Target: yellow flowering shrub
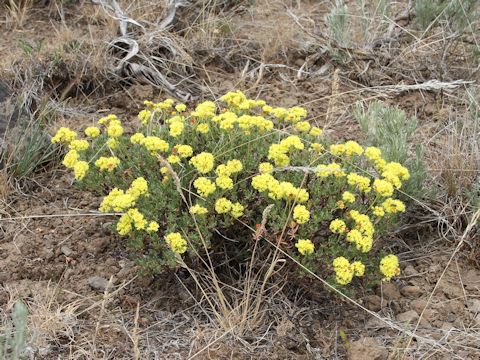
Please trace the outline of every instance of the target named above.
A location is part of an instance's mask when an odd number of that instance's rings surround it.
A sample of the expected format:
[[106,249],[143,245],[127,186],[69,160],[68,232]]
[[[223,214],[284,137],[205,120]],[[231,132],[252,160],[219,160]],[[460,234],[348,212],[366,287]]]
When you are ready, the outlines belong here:
[[[85,128],[81,134],[62,126],[51,140],[66,148],[63,165],[72,171],[80,186],[103,195],[99,210],[119,218],[114,227],[119,235],[129,239],[129,244],[146,270],[156,272],[176,266],[180,258],[188,262],[210,250],[212,254],[225,251],[231,259],[244,258],[256,244],[251,234],[263,224],[261,236],[281,246],[283,251],[311,270],[342,287],[361,278],[389,280],[400,273],[396,255],[382,253],[382,233],[392,225],[396,214],[405,211],[405,205],[395,197],[396,192],[409,177],[409,171],[400,164],[383,160],[381,150],[374,147],[364,148],[355,141],[333,144],[324,137],[323,131],[308,120],[306,110],[298,106],[290,108],[274,107],[261,100],[248,99],[241,91],[227,93],[218,102],[206,101],[191,109],[170,99],[158,103],[144,101],[145,108],[138,114],[137,127],[130,134],[114,114],[99,119],[98,125]],[[267,218],[263,212],[268,206],[269,210]]]

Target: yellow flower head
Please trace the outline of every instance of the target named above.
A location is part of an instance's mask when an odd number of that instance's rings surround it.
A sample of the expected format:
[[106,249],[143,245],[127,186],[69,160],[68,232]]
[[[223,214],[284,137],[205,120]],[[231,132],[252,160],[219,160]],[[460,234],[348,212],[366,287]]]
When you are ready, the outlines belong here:
[[189,210],[190,214],[195,215],[203,215],[208,213],[208,212],[207,208],[204,207],[196,204],[189,208]]
[[225,198],[219,198],[215,203],[215,211],[219,214],[224,214],[230,212],[231,208],[232,210],[232,205],[233,205],[231,201]]
[[347,203],[351,203],[355,202],[355,195],[352,193],[348,191],[345,191],[342,195],[342,200]]
[[139,198],[142,195],[146,195],[148,191],[148,182],[143,177],[139,177],[132,182],[129,189],[126,192],[127,195],[131,195],[135,200]]
[[141,133],[134,133],[130,138],[130,142],[133,144],[141,144],[145,138],[145,136]]
[[373,188],[377,194],[378,194],[383,197],[388,197],[393,195],[394,190],[393,185],[389,182],[385,180],[377,179],[375,179],[373,184]]
[[205,134],[209,132],[210,128],[210,126],[209,125],[205,123],[202,123],[197,126],[196,131],[202,134]]
[[399,200],[390,198],[387,198],[382,204],[383,210],[387,213],[392,213],[392,214],[405,211],[405,206],[403,202]]
[[263,173],[267,173],[268,174],[272,173],[274,168],[272,164],[267,162],[264,162],[260,163],[258,168],[259,172],[263,174]]
[[91,127],[87,127],[84,132],[86,136],[93,138],[95,138],[99,136],[100,134],[100,130],[98,127],[92,126]]
[[166,242],[172,251],[176,253],[181,254],[185,253],[187,250],[187,241],[182,237],[180,233],[176,232],[174,233],[170,233],[167,235],[165,237]]
[[353,141],[347,141],[345,144],[345,155],[348,156],[356,155],[360,155],[363,153],[363,149],[357,142]]
[[113,171],[120,163],[120,159],[116,157],[99,157],[95,162],[95,166],[97,167],[101,170]]
[[149,110],[141,110],[138,115],[138,117],[141,122],[141,123],[145,125],[149,123],[152,117],[152,112]]
[[182,122],[178,121],[171,123],[169,127],[170,131],[169,132],[172,137],[177,137],[182,134],[184,129],[184,125]]
[[112,138],[116,138],[121,136],[122,135],[124,130],[123,129],[119,120],[111,120],[107,128],[107,135]]
[[109,139],[108,139],[106,143],[109,148],[113,150],[114,150],[119,146],[119,142],[115,138],[111,138]]
[[388,281],[393,277],[400,275],[400,271],[399,262],[397,256],[396,256],[392,254],[385,256],[380,262],[380,270],[381,272],[384,276],[384,281]]
[[56,133],[54,137],[51,140],[52,143],[69,143],[77,138],[77,133],[65,127],[61,127]]
[[77,151],[75,150],[70,150],[65,156],[63,161],[63,165],[68,168],[73,169],[75,165],[79,159],[79,155]]
[[233,202],[230,212],[232,216],[232,217],[236,218],[236,219],[240,217],[244,214],[244,206],[238,202],[234,203]]
[[293,219],[299,224],[303,224],[309,221],[310,219],[310,213],[307,208],[303,205],[296,205],[294,208],[293,215]]
[[333,263],[333,267],[335,272],[336,278],[336,282],[341,285],[345,285],[349,284],[352,280],[355,272],[350,263],[346,258],[342,257],[338,257],[334,259]]
[[214,158],[213,154],[207,152],[203,152],[191,158],[190,163],[191,164],[196,168],[199,173],[205,174],[209,172],[213,169],[214,165]]
[[184,112],[186,109],[186,105],[184,104],[177,104],[175,107],[175,109],[179,112]]
[[231,174],[237,173],[243,170],[243,165],[240,160],[235,159],[227,161],[226,168],[229,170]]
[[311,135],[317,137],[322,135],[323,131],[323,130],[317,127],[312,127],[309,133]]
[[197,191],[199,195],[203,197],[207,197],[211,194],[216,190],[216,187],[214,183],[208,179],[204,177],[199,177],[194,181],[193,185]]
[[308,239],[299,239],[295,245],[295,246],[300,254],[303,255],[309,255],[313,253],[314,251],[314,244]]
[[85,161],[77,161],[74,166],[73,168],[74,172],[74,175],[77,180],[81,180],[84,178],[88,171],[89,167],[88,163]]
[[330,224],[329,228],[333,233],[340,234],[345,232],[347,228],[346,229],[346,225],[344,221],[339,219],[334,219]]
[[233,181],[230,177],[226,176],[220,176],[216,178],[216,185],[220,188],[224,190],[228,190],[233,188]]
[[308,132],[311,128],[311,126],[309,122],[307,121],[301,121],[295,124],[295,129],[301,132],[305,132],[304,133]]
[[146,230],[148,233],[157,232],[159,229],[159,224],[157,222],[153,221],[151,221],[146,229]]
[[181,162],[181,158],[179,156],[175,155],[171,155],[167,157],[167,162],[173,165],[174,164],[180,163]]
[[136,199],[132,194],[127,194],[122,190],[117,188],[113,188],[110,192],[102,201],[99,208],[100,212],[107,212],[111,211],[120,212],[124,211],[130,208],[135,205]]
[[364,275],[365,271],[365,265],[360,261],[356,261],[351,264],[355,276],[360,277]]
[[147,148],[150,152],[154,152],[158,151],[163,152],[168,151],[169,147],[169,144],[165,141],[155,136],[147,136],[141,140],[141,144]]
[[174,148],[179,156],[182,158],[186,158],[192,156],[193,154],[193,149],[191,146],[187,145],[176,145]]

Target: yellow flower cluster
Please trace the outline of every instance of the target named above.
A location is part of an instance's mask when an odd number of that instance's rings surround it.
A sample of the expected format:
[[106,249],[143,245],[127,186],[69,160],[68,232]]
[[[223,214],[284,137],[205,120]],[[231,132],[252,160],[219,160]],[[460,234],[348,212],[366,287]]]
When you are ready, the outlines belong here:
[[100,205],[99,210],[102,212],[108,212],[110,211],[121,212],[133,207],[138,199],[141,195],[146,195],[148,190],[148,185],[145,179],[141,178],[137,178],[137,179],[133,181],[130,187],[126,192],[120,189],[116,188],[112,189],[108,195],[103,199]]
[[209,125],[205,123],[202,123],[197,126],[196,131],[202,134],[206,134],[210,131],[210,127]]
[[78,134],[74,131],[70,130],[69,128],[68,128],[63,127],[59,128],[55,135],[51,140],[52,143],[65,143],[67,144],[76,139],[77,135]]
[[203,215],[208,213],[208,209],[204,207],[197,204],[191,206],[189,210],[190,214],[195,215]]
[[215,160],[213,154],[207,152],[203,152],[195,156],[190,159],[190,164],[191,164],[196,168],[199,173],[205,174],[209,172],[213,169]]
[[171,109],[173,105],[176,102],[172,99],[167,99],[162,102],[156,103],[151,102],[153,101],[146,100],[144,101],[144,105],[149,109],[154,111],[165,110],[163,111]]
[[211,101],[206,101],[204,102],[199,104],[194,111],[191,112],[191,115],[195,117],[202,118],[209,118],[214,116],[215,115],[216,107],[215,103]]
[[189,145],[175,145],[173,149],[173,153],[177,153],[181,158],[185,158],[190,157],[193,155],[193,148]]
[[295,246],[300,254],[303,255],[309,255],[313,253],[315,249],[314,244],[308,239],[300,239],[296,242]]
[[[116,229],[120,235],[127,235],[132,231],[133,227],[137,230],[146,230],[148,223],[143,215],[137,208],[133,208],[128,210],[125,214],[121,216],[117,224]],[[156,223],[151,224],[154,229]],[[157,225],[157,231],[158,229],[158,223]]]
[[347,228],[345,223],[343,220],[337,219],[333,219],[335,220],[331,221],[329,228],[333,233],[340,234],[345,232]]
[[228,190],[233,189],[233,181],[230,177],[226,176],[220,176],[216,178],[216,185],[220,188],[224,190]]
[[141,110],[138,114],[138,118],[141,122],[141,123],[145,125],[149,123],[152,117],[152,113],[150,110],[144,109],[145,110]]
[[359,190],[368,193],[371,191],[370,183],[370,179],[367,177],[360,175],[356,173],[349,173],[347,176],[347,181],[349,185],[358,187]]
[[363,153],[363,149],[357,142],[353,141],[348,141],[344,144],[334,144],[330,146],[330,152],[334,155],[338,156],[345,155],[348,157],[354,155],[360,155]]
[[400,275],[400,271],[399,262],[397,256],[396,256],[392,254],[385,256],[380,262],[380,270],[383,275],[384,275],[384,279],[385,281],[389,281],[392,277]]
[[405,206],[403,202],[399,200],[390,198],[388,198],[382,203],[382,207],[386,213],[395,214],[393,213],[404,212],[405,210]]
[[373,188],[377,194],[378,194],[383,197],[388,197],[393,195],[394,190],[393,185],[389,182],[385,180],[379,179],[375,179],[373,183]]
[[354,220],[355,224],[354,228],[347,235],[347,240],[355,243],[357,249],[365,253],[371,250],[373,243],[374,226],[370,219],[368,215],[362,214],[355,210],[351,210],[349,214],[352,219]]
[[77,161],[73,167],[74,175],[77,180],[82,180],[86,175],[89,169],[89,166],[87,162],[85,161]]
[[95,138],[99,136],[100,134],[101,133],[99,128],[94,126],[90,126],[92,127],[87,127],[84,132],[86,136],[93,138]]
[[304,150],[304,144],[298,136],[293,135],[281,140],[279,144],[272,144],[269,148],[268,155],[268,159],[274,161],[275,165],[281,167],[289,165],[290,161],[289,155],[287,154],[293,150]]
[[72,170],[79,159],[79,155],[77,151],[75,150],[70,150],[65,156],[62,163],[63,163],[64,166]]
[[294,207],[293,214],[293,219],[299,224],[303,224],[309,221],[310,219],[310,213],[307,208],[303,205],[297,205]]
[[342,200],[347,203],[354,203],[355,201],[355,195],[352,193],[348,191],[345,191],[342,195]]
[[187,241],[182,237],[180,233],[176,232],[174,233],[170,233],[165,236],[165,238],[166,242],[172,251],[176,253],[181,254],[185,253],[187,250]]
[[365,266],[360,261],[356,261],[351,263],[344,257],[336,257],[333,262],[333,267],[335,272],[336,278],[336,282],[341,285],[345,285],[349,284],[352,280],[354,275],[359,277],[364,275],[365,270]]
[[216,190],[216,187],[214,183],[208,179],[204,177],[199,177],[194,181],[193,185],[197,191],[199,195],[206,198]]
[[97,167],[101,170],[113,171],[120,163],[120,159],[116,157],[99,157],[95,162],[95,166]]
[[258,171],[262,174],[266,173],[269,174],[273,172],[274,168],[272,164],[267,162],[263,162],[259,164]]
[[341,165],[338,164],[334,162],[331,163],[326,165],[322,164],[319,164],[316,168],[316,175],[321,178],[326,178],[331,175],[335,176],[336,177],[342,177],[346,176],[345,172],[342,169]]
[[132,138],[136,135],[135,141],[136,140],[138,139],[139,143],[145,147],[153,154],[154,154],[159,151],[164,152],[168,151],[169,147],[169,145],[166,141],[155,136],[148,136],[141,138],[143,137],[138,136],[137,137],[136,134],[132,136],[131,141],[133,142]]
[[215,205],[215,211],[219,214],[223,214],[230,213],[232,217],[237,218],[238,218],[243,215],[244,211],[244,206],[237,202],[233,203],[229,200],[225,198],[220,198],[216,200]]
[[69,149],[74,150],[80,151],[84,151],[88,149],[89,147],[89,145],[88,141],[84,140],[80,140],[76,139],[76,140],[71,141],[69,145]]
[[169,134],[173,137],[177,137],[182,134],[185,126],[182,121],[173,121],[175,122],[171,122],[169,126]]
[[304,203],[308,201],[309,197],[308,192],[304,189],[295,187],[294,185],[289,182],[280,182],[274,178],[271,174],[267,173],[262,173],[264,174],[257,175],[252,178],[252,187],[256,190],[260,192],[264,192],[268,190],[268,195],[271,199],[276,200],[280,200],[282,199],[288,201],[293,200],[299,203]]

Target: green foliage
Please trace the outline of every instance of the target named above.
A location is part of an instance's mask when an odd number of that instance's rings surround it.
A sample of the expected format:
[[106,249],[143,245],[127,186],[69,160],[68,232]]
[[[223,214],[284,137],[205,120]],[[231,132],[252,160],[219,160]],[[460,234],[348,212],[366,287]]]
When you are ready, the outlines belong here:
[[423,159],[423,149],[420,145],[415,146],[411,145],[410,141],[417,127],[417,118],[408,118],[403,110],[396,107],[390,107],[380,102],[370,103],[367,110],[360,102],[354,110],[354,116],[360,125],[366,137],[369,144],[380,148],[385,159],[389,161],[399,162],[406,165],[410,172],[411,178],[403,185],[402,190],[408,194],[416,198],[421,198],[425,196],[424,182],[427,175],[426,168]]
[[9,326],[7,328],[4,334],[0,335],[0,356],[6,360],[17,360],[23,358],[26,346],[27,327],[28,315],[28,309],[22,301],[19,300],[15,303],[12,315],[13,329]]
[[451,26],[454,31],[462,32],[473,22],[477,20],[479,13],[478,0],[417,0],[415,3],[415,23],[423,30],[425,30],[439,22],[446,22],[447,25]]
[[58,154],[58,149],[50,141],[50,136],[45,129],[45,124],[49,115],[49,111],[41,111],[36,115],[32,115],[32,118],[28,120],[21,115],[17,126],[7,133],[9,148],[2,154],[3,162],[5,163],[8,176],[17,179],[24,179],[30,177],[42,169],[54,159]]
[[[291,256],[313,271],[345,285],[366,274],[366,282],[379,280],[379,245],[373,248],[373,241],[394,223],[395,213],[404,211],[404,204],[392,198],[395,189],[409,176],[407,170],[399,164],[388,164],[375,148],[364,149],[354,141],[332,145],[322,135],[322,131],[305,121],[306,111],[298,106],[289,109],[268,107],[264,101],[248,99],[240,92],[231,92],[221,98],[222,107],[208,100],[191,111],[185,111],[185,105],[169,100],[159,103],[146,102],[146,109],[139,113],[140,124],[132,136],[126,135],[119,119],[113,114],[98,120],[103,129],[86,128],[87,139],[78,139],[78,135],[70,129],[61,128],[51,141],[68,144],[70,150],[64,158],[64,165],[72,169],[81,186],[105,196],[99,211],[121,214],[116,226],[117,233],[128,237],[129,245],[146,271],[157,272],[176,266],[183,261],[194,263],[208,254],[208,260],[224,254],[230,267],[250,256],[256,243],[264,237],[280,246]],[[398,274],[398,261],[391,255],[380,270],[384,277],[389,278]],[[269,207],[268,215],[263,212]]]

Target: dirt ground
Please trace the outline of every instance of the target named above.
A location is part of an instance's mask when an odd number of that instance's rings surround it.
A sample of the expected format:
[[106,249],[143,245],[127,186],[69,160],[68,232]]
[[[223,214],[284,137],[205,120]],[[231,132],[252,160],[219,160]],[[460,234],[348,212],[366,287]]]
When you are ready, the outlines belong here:
[[[213,98],[234,88],[280,106],[304,105],[315,122],[332,138],[363,140],[363,135],[351,112],[354,102],[381,100],[419,118],[419,126],[414,141],[424,144],[431,187],[436,189],[435,200],[414,202],[401,228],[387,239],[401,260],[402,275],[391,282],[354,297],[356,304],[314,283],[303,287],[288,283],[268,304],[265,324],[248,336],[239,337],[215,326],[203,310],[192,283],[182,271],[155,277],[140,276],[121,238],[109,229],[114,219],[96,212],[101,199],[74,186],[72,177],[54,162],[24,180],[11,182],[4,190],[0,218],[0,299],[2,326],[7,323],[16,299],[23,299],[30,311],[27,359],[345,359],[480,359],[480,277],[479,258],[480,236],[476,227],[467,227],[474,211],[449,190],[447,179],[463,180],[464,173],[446,170],[466,159],[465,148],[451,145],[450,120],[466,111],[465,92],[478,81],[478,57],[472,59],[464,48],[478,40],[471,32],[456,38],[440,26],[422,34],[414,29],[413,15],[401,16],[409,6],[399,1],[385,32],[374,45],[348,49],[349,61],[341,62],[327,49],[325,17],[332,8],[327,1],[203,1],[179,7],[172,25],[153,36],[152,32],[170,11],[166,1],[137,0],[130,2],[119,1],[121,9],[147,29],[143,32],[129,24],[141,47],[140,62],[145,66],[147,57],[156,56],[155,64],[175,87],[167,91],[167,85],[147,83],[138,73],[114,72],[126,49],[108,49],[108,43],[119,37],[119,26],[113,11],[92,1],[32,1],[21,21],[0,0],[0,21],[1,81],[9,86],[11,99],[23,98],[31,114],[39,115],[44,106],[49,106],[47,129],[51,134],[60,124],[80,129],[107,113],[114,113],[127,123],[133,122],[144,101],[183,96],[189,106],[204,98]],[[473,159],[473,176],[479,171],[478,157]],[[439,83],[424,85],[433,79]]]

